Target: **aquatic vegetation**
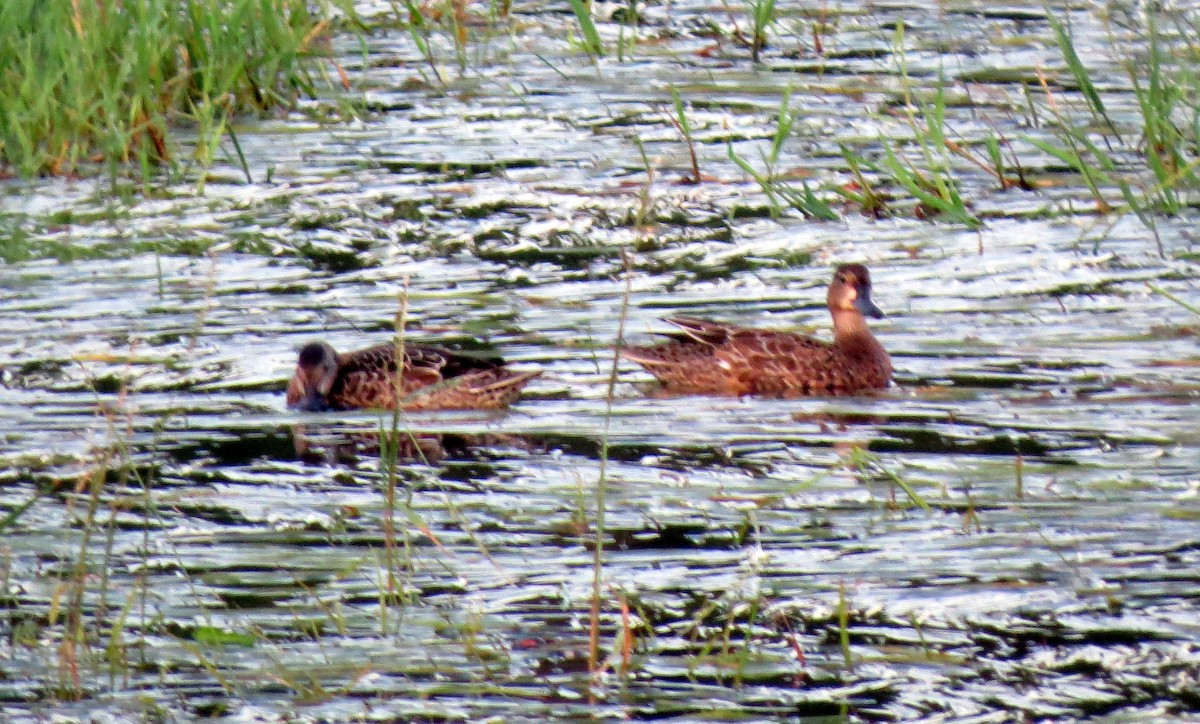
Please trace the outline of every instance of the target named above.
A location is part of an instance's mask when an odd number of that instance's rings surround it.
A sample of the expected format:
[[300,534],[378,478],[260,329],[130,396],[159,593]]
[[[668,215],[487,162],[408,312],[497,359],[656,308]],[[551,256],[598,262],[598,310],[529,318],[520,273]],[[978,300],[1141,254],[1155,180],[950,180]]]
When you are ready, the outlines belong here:
[[681,136],[687,146],[691,163],[691,175],[683,179],[684,183],[699,184],[704,180],[699,165],[695,144],[690,123],[682,100],[676,88],[672,85],[671,92],[674,110],[674,116],[667,116]]
[[[1021,184],[1007,182],[998,142],[992,155],[993,169],[965,152],[962,145],[949,138],[946,123],[944,81],[939,80],[930,103],[914,102],[903,54],[899,53],[901,78],[905,85],[904,110],[918,160],[912,160],[897,141],[880,137],[869,152],[865,149],[856,150],[846,143],[838,143],[853,181],[842,185],[826,184],[830,191],[853,204],[865,215],[879,218],[894,213],[894,198],[882,190],[883,186],[897,187],[917,201],[912,213],[918,218],[946,220],[976,230],[984,225],[960,193],[951,160],[952,156],[964,156],[1000,179],[1002,187]],[[728,149],[728,158],[754,179],[768,199],[776,216],[787,204],[808,218],[834,222],[842,217],[831,204],[802,179],[799,188],[780,177],[776,170],[784,143],[794,134],[794,117],[790,109],[792,91],[790,87],[783,93],[770,150],[761,154],[762,172],[734,151],[731,143]],[[899,30],[894,45],[902,48],[903,34]],[[874,178],[868,179],[863,173],[864,168],[872,172]]]
[[839,143],[839,148],[852,178],[851,182],[833,188],[837,193],[856,206],[863,215],[874,218],[882,218],[891,214],[889,206],[891,195],[877,188],[877,183],[867,177],[862,171],[863,165],[858,156],[847,146]]
[[768,28],[776,22],[776,0],[744,0],[746,14],[750,21],[750,32],[749,45],[751,52],[751,60],[754,64],[759,62],[761,53],[767,46],[768,41],[767,32]]
[[[906,481],[892,470],[882,464],[878,456],[868,451],[858,447],[853,447],[847,457],[846,463],[849,468],[860,473],[870,473],[880,476],[891,484],[901,489],[912,504],[922,510],[928,512],[931,508],[927,501]],[[893,497],[891,503],[895,502]]]
[[[608,475],[611,425],[621,352],[625,344],[625,328],[628,318],[633,272],[629,255],[622,251],[621,258],[625,268],[625,282],[619,314],[617,328],[605,392],[604,424],[601,431],[598,469],[594,493],[594,513],[591,527],[592,537],[592,580],[589,625],[588,667],[590,672],[599,673],[601,664],[600,657],[601,613],[605,599],[605,538],[607,534],[608,487],[609,483]],[[632,641],[626,632],[622,641],[628,644]]]
[[[426,20],[426,15],[413,0],[404,0],[402,13],[400,3],[393,3],[399,25],[406,28],[414,45],[420,52],[430,69],[439,85],[444,87],[445,82],[440,73],[431,45],[432,23]],[[456,48],[459,35],[455,34]]]
[[857,162],[898,186],[918,201],[914,211],[918,218],[940,218],[976,229],[983,227],[982,222],[969,208],[959,189],[959,184],[954,174],[952,162],[953,149],[959,147],[949,139],[946,116],[945,79],[939,74],[930,103],[915,101],[904,48],[904,27],[899,25],[894,40],[899,75],[903,88],[903,111],[917,149],[918,161],[911,160],[899,147],[898,142],[885,138],[878,139],[883,158],[873,161],[860,154]]
[[1178,296],[1156,284],[1148,284],[1149,288],[1154,292],[1162,296],[1182,308],[1200,317],[1200,306],[1186,301]]
[[627,0],[627,4],[622,8],[618,8],[613,14],[613,20],[620,23],[620,27],[617,40],[617,60],[623,62],[627,59],[632,59],[632,51],[638,43],[638,30],[642,20],[642,15],[638,8],[638,0]]
[[568,0],[575,17],[582,37],[581,46],[592,58],[599,58],[604,56],[605,50],[597,29],[592,19],[593,3],[589,0]]
[[[402,608],[415,600],[411,582],[413,574],[413,543],[408,525],[400,525],[398,545],[397,507],[401,506],[401,521],[405,523],[414,516],[412,486],[400,486],[399,467],[404,459],[400,452],[401,445],[412,438],[411,433],[403,423],[404,415],[401,405],[395,405],[391,411],[390,426],[385,426],[386,418],[381,417],[379,425],[380,441],[379,469],[380,467],[383,507],[381,525],[384,546],[380,566],[383,580],[378,580],[380,632],[385,635],[389,632],[389,613],[394,606]],[[394,357],[403,361],[405,357],[409,302],[409,284],[406,277],[399,293],[397,310],[393,320],[394,342]],[[393,399],[400,400],[406,395],[400,375],[393,375]]]
[[[1138,97],[1121,64],[1141,62],[1143,89],[1185,123],[1190,80],[1149,92],[1142,35],[1113,52],[1102,11],[1076,6],[1070,33],[1118,139],[1064,65],[1044,8],[934,3],[831,3],[809,10],[780,6],[756,65],[748,62],[745,4],[620,4],[645,18],[592,9],[606,57],[593,63],[568,4],[357,2],[367,35],[330,38],[353,86],[366,89],[373,116],[329,130],[319,103],[224,136],[203,196],[169,169],[160,183],[57,178],[0,182],[0,249],[16,261],[0,265],[0,719],[427,721],[669,719],[703,720],[1180,719],[1195,714],[1196,635],[1188,620],[1197,580],[1196,233],[1181,185],[1176,216],[1148,209],[1171,259],[1160,259],[1115,183],[1124,179],[1138,203],[1157,180],[1142,151]],[[650,332],[667,315],[823,334],[829,314],[813,293],[840,262],[862,258],[890,282],[875,291],[890,317],[873,329],[894,359],[896,385],[871,396],[791,400],[662,394],[633,364],[614,362],[625,338]],[[322,337],[344,347],[371,336],[403,348],[416,330],[435,345],[485,337],[517,364],[547,371],[512,410],[301,414],[285,409],[284,390],[303,344]],[[1109,172],[1073,137],[1111,211],[1102,216],[1080,171],[1027,139],[1063,148],[1067,124],[1114,161]],[[949,204],[941,182],[989,227],[977,233],[915,196],[886,164],[885,142],[914,187]],[[1160,13],[1163,84],[1196,51]],[[902,78],[892,30],[904,25],[909,63]],[[615,37],[637,26],[637,63]]]
[[955,145],[950,147],[958,150],[960,154],[978,165],[995,178],[1001,190],[1013,188],[1029,191],[1035,190],[1036,186],[1029,178],[1017,155],[1012,149],[1011,143],[1001,135],[991,131],[984,139],[987,163],[983,163]]
[[770,203],[774,214],[779,215],[785,203],[808,218],[824,221],[836,221],[841,217],[830,205],[816,194],[805,180],[801,179],[799,190],[777,172],[777,166],[784,143],[793,133],[794,117],[790,109],[791,93],[790,87],[782,96],[776,120],[775,132],[768,152],[760,154],[764,169],[760,172],[750,163],[734,152],[732,144],[728,146],[728,157],[757,183]]
[[[1111,37],[1113,48],[1123,56],[1120,66],[1125,73],[1137,105],[1139,124],[1122,126],[1115,122],[1089,69],[1077,51],[1071,27],[1050,15],[1049,21],[1064,62],[1083,99],[1089,120],[1079,121],[1042,80],[1047,106],[1055,122],[1058,144],[1038,138],[1027,138],[1034,146],[1076,169],[1093,196],[1098,214],[1131,211],[1154,235],[1160,256],[1165,254],[1156,216],[1176,216],[1200,203],[1200,110],[1194,100],[1200,93],[1200,77],[1194,65],[1167,48],[1183,48],[1194,57],[1200,45],[1200,28],[1181,16],[1172,25],[1175,34],[1169,40],[1160,25],[1171,16],[1150,12],[1144,15],[1144,27],[1139,29],[1139,40],[1130,46]],[[1116,206],[1108,191],[1115,189],[1124,205]]]
[[313,11],[305,0],[200,0],[183,4],[166,0],[76,2],[72,0],[13,0],[0,6],[0,93],[0,162],[21,175],[78,173],[97,161],[110,167],[131,163],[146,179],[164,166],[177,169],[183,155],[179,129],[184,124],[194,133],[190,160],[202,168],[212,164],[226,135],[237,146],[231,123],[239,114],[273,112],[292,108],[299,97],[314,97],[320,86],[332,84],[321,58],[329,54],[323,38],[331,31],[330,21],[318,11],[332,5],[326,0]]

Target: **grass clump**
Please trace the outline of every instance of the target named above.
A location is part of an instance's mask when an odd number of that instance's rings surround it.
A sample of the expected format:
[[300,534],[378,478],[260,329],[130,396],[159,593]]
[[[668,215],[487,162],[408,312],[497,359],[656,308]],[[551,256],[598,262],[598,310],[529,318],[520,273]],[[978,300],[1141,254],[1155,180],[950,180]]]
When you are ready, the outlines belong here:
[[789,86],[782,97],[777,118],[776,130],[769,152],[761,154],[765,171],[759,172],[747,161],[735,153],[731,143],[727,149],[729,159],[756,181],[766,196],[771,207],[773,217],[780,214],[785,204],[799,211],[806,218],[824,221],[836,221],[841,217],[827,202],[820,197],[802,179],[800,189],[787,182],[777,171],[783,144],[792,134],[794,126],[794,117],[790,110],[791,90]]
[[1170,16],[1148,13],[1134,43],[1110,36],[1110,42],[1120,59],[1136,104],[1137,116],[1119,126],[1110,115],[1093,74],[1077,52],[1072,27],[1048,16],[1069,80],[1077,89],[1087,113],[1078,112],[1056,97],[1044,75],[1041,80],[1048,110],[1054,121],[1056,140],[1028,137],[1030,144],[1075,170],[1089,190],[1099,214],[1132,212],[1154,235],[1160,256],[1165,254],[1157,223],[1158,216],[1178,216],[1200,205],[1200,108],[1195,101],[1200,93],[1200,79],[1195,60],[1200,54],[1200,25],[1188,16],[1170,22]]
[[[915,98],[905,52],[903,26],[898,26],[893,42],[903,91],[903,109],[912,137],[915,162],[902,151],[898,152],[896,143],[886,138],[879,138],[883,156],[877,163],[863,156],[855,159],[843,144],[842,151],[859,182],[865,182],[858,167],[866,167],[916,199],[915,216],[926,219],[941,219],[961,224],[971,229],[980,229],[984,224],[971,210],[968,202],[961,194],[952,159],[961,145],[951,139],[946,120],[945,80],[940,73],[931,101],[920,101]],[[877,215],[876,203],[883,197],[876,194],[864,199],[861,190],[870,188],[862,185],[846,197],[862,204],[864,211]]]
[[200,166],[208,166],[233,116],[291,107],[300,96],[314,96],[320,68],[311,61],[322,55],[329,22],[311,8],[328,9],[330,0],[312,6],[305,0],[8,0],[0,4],[0,139],[0,167],[23,176],[78,173],[81,165],[94,162],[138,164],[145,178],[164,164],[175,164],[179,144],[173,133],[183,125],[195,138],[194,159]]

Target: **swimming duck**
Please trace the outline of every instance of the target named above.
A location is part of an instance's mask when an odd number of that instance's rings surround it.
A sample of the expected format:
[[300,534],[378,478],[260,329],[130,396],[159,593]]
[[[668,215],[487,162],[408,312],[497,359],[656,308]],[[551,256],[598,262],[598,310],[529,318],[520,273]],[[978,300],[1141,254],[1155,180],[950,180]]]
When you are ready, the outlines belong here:
[[827,303],[833,318],[834,340],[831,344],[793,333],[761,329],[740,328],[692,318],[681,317],[664,320],[679,327],[683,332],[671,334],[672,340],[662,345],[625,348],[623,356],[641,365],[669,390],[679,392],[792,397],[825,395],[834,396],[887,387],[893,371],[888,353],[869,331],[864,317],[882,318],[884,314],[870,299],[871,283],[868,270],[860,263],[838,266],[828,290]]
[[410,344],[403,346],[404,357],[397,384],[396,346],[384,344],[340,355],[326,342],[311,342],[300,349],[297,367],[287,389],[288,408],[309,411],[364,409],[396,409],[398,388],[400,406],[407,410],[455,409],[493,409],[506,406],[515,401],[526,384],[541,373],[537,371],[517,371],[506,367],[502,360],[476,358],[438,347]]

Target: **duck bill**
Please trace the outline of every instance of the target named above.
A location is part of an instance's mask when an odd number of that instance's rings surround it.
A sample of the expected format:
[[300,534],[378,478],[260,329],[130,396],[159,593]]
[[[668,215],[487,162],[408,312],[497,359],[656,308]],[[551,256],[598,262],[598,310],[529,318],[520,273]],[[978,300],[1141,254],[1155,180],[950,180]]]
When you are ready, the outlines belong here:
[[326,401],[316,385],[307,384],[301,372],[297,371],[288,385],[287,394],[287,408],[305,412],[320,412],[329,409]]
[[871,300],[869,294],[860,292],[854,302],[854,306],[861,314],[872,318],[879,319],[885,316],[881,309]]

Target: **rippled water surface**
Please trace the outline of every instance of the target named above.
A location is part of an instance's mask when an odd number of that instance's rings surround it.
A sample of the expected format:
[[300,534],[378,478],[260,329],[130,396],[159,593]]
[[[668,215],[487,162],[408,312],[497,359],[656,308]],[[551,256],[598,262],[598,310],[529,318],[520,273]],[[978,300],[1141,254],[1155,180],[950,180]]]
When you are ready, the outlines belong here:
[[[429,38],[444,89],[407,33],[380,27],[365,43],[340,35],[341,62],[372,108],[362,121],[319,127],[305,113],[238,127],[252,183],[232,161],[196,185],[121,198],[104,181],[5,182],[0,232],[30,252],[0,268],[0,506],[15,517],[0,540],[4,595],[0,714],[14,720],[450,721],[579,719],[1016,721],[1103,715],[1139,722],[1199,716],[1200,319],[1181,305],[1200,301],[1193,213],[1158,220],[1158,238],[1133,216],[1100,216],[1080,177],[1029,143],[1052,132],[1028,121],[1027,105],[1049,106],[1038,72],[1054,80],[1054,103],[1080,107],[1040,4],[786,3],[760,67],[728,36],[742,9],[687,2],[646,6],[637,46],[593,64],[569,39],[578,34],[566,4],[516,3],[509,22],[473,15],[462,71],[449,34]],[[897,385],[875,398],[783,400],[662,396],[638,367],[622,362],[610,408],[605,395],[624,301],[627,338],[641,343],[673,313],[828,335],[823,293],[834,264],[866,262],[887,317],[872,326],[893,357]],[[949,126],[965,142],[995,130],[1010,138],[1039,190],[998,190],[993,178],[957,156],[954,170],[984,229],[917,220],[907,207],[891,218],[816,222],[771,204],[728,151],[761,165],[787,87],[796,124],[777,165],[800,176],[850,178],[838,142],[878,150],[879,140],[912,136],[902,105],[909,84],[927,95],[944,76]],[[492,350],[544,373],[510,411],[409,414],[399,422],[429,460],[405,457],[397,470],[397,547],[390,548],[377,431],[393,421],[370,413],[295,414],[282,396],[300,344],[318,338],[344,350],[388,340],[404,308],[409,339]],[[1119,123],[1137,112],[1108,35],[1137,37],[1137,14],[1068,13]],[[588,674],[587,654],[600,469],[606,478],[601,612],[604,672]],[[704,183],[688,185],[689,151],[672,120],[672,86],[685,101]],[[64,618],[80,594],[84,637],[71,647]],[[598,23],[610,51],[623,36],[615,22]],[[386,19],[390,5],[362,3],[365,19]],[[897,25],[904,24],[906,77],[895,49]],[[386,601],[390,568],[403,600]],[[818,16],[828,23],[818,50],[812,30]]]

